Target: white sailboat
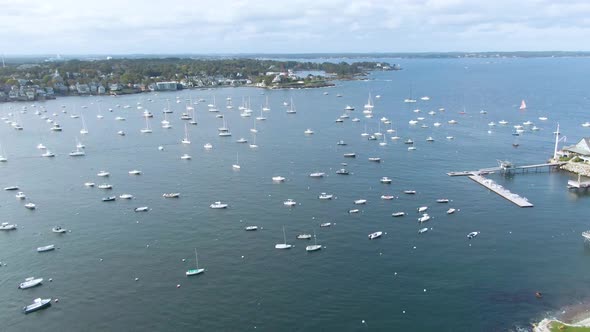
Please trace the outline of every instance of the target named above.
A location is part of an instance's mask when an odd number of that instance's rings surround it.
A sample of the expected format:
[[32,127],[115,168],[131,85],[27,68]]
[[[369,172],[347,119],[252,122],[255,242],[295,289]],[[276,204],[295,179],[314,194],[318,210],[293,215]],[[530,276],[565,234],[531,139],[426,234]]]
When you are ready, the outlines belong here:
[[142,133],[152,133],[152,131],[149,124],[149,117],[145,117],[146,124],[146,128],[144,128],[139,131]]
[[269,111],[271,110],[269,106],[268,97],[267,95],[266,97],[266,101],[265,106],[261,109],[264,111]]
[[196,117],[195,110],[196,109],[192,108],[192,116],[190,121],[188,122],[192,125],[197,125],[198,123]]
[[364,105],[364,108],[367,110],[372,110],[374,107],[371,96],[370,92],[369,94],[368,100],[367,104]]
[[286,242],[286,238],[285,229],[283,225],[283,230],[284,242],[282,243],[276,244],[275,247],[277,249],[289,249],[293,246],[291,244],[287,244]]
[[204,272],[206,270],[203,268],[199,268],[198,263],[198,257],[196,248],[195,247],[195,252],[196,268],[194,269],[190,269],[186,271],[186,276],[191,276],[200,274]]
[[6,158],[6,154],[4,150],[1,146],[0,144],[0,154],[1,152],[0,158],[0,162],[6,162],[9,160]]
[[105,117],[102,114],[100,104],[98,104],[98,110],[97,119],[101,119]]
[[306,246],[306,251],[310,252],[320,250],[322,247],[321,243],[319,246],[317,243],[317,239],[316,234],[314,229],[314,243],[315,244]]
[[252,134],[253,138],[253,142],[248,146],[252,149],[254,149],[258,148],[258,145],[256,143],[256,133],[254,133]]
[[191,144],[191,142],[189,138],[188,129],[188,127],[186,123],[185,124],[185,136],[182,140],[181,143],[184,144]]
[[77,138],[76,139],[76,150],[72,152],[69,153],[69,156],[76,157],[81,156],[85,156],[85,151],[81,148],[83,148],[83,145],[79,142]]
[[88,134],[88,132],[85,122],[84,117],[85,116],[81,115],[82,123],[82,129],[80,130],[80,134],[84,134],[82,135]]
[[296,111],[293,100],[291,97],[290,108],[285,112],[288,114],[295,114],[296,112]]
[[237,170],[242,168],[241,167],[239,164],[239,153],[237,153],[236,158],[236,163],[232,165],[232,168]]

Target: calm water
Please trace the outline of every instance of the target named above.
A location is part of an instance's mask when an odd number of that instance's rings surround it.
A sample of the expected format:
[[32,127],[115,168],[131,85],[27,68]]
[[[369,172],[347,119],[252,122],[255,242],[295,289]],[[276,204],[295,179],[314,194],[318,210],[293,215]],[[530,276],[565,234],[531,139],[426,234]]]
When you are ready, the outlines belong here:
[[[115,97],[70,97],[37,104],[0,104],[1,115],[11,113],[26,129],[17,132],[4,123],[0,127],[0,142],[9,161],[1,166],[2,186],[17,185],[38,208],[27,211],[11,192],[1,192],[1,220],[18,224],[18,231],[0,233],[0,281],[3,330],[98,330],[309,331],[411,330],[416,331],[497,331],[522,326],[590,296],[588,255],[580,234],[588,228],[588,194],[567,191],[568,173],[532,173],[512,176],[490,175],[494,180],[536,204],[533,209],[520,209],[467,179],[446,177],[445,172],[496,166],[497,159],[507,159],[519,164],[542,163],[553,153],[553,132],[558,121],[570,144],[589,133],[580,124],[590,119],[588,94],[590,59],[558,59],[442,60],[403,60],[404,71],[374,73],[368,81],[341,82],[329,89],[265,91],[251,88],[200,90]],[[389,117],[401,139],[384,146],[360,136],[365,130],[376,133],[380,117]],[[189,126],[191,145],[179,145],[185,126],[179,118],[188,98],[207,100],[195,106],[199,126]],[[24,316],[19,309],[36,297],[59,298],[50,309]],[[254,140],[250,131],[267,96],[272,110],[256,123],[258,150],[234,141],[241,137]],[[228,138],[218,137],[217,128],[223,124],[206,106],[214,97],[234,136]],[[305,241],[295,239],[296,234],[315,232],[323,250],[307,254]],[[33,113],[42,107],[65,128],[61,133],[49,132],[51,125]],[[512,137],[513,125],[531,120],[542,130]],[[194,265],[194,247],[199,250],[199,264],[208,270],[202,275],[188,279],[183,273]],[[45,277],[43,286],[22,291],[15,287],[28,276]],[[140,134],[145,124],[137,103],[154,113],[152,134]],[[351,114],[362,122],[334,123],[347,104],[357,107]],[[418,226],[416,208],[428,204],[432,221]],[[237,109],[243,98],[250,101],[254,112],[251,118],[241,118]],[[374,119],[366,119],[361,112],[370,92],[374,98]],[[66,155],[74,149],[77,136],[86,146],[86,157],[73,158]],[[173,130],[159,127],[169,98]],[[273,248],[281,239],[284,225],[288,242],[296,246],[284,252]],[[101,197],[131,193],[136,199],[102,203]],[[58,155],[51,159],[41,157],[36,145],[41,142]],[[83,186],[87,181],[113,184],[111,192]],[[355,199],[368,199],[359,214],[347,214]],[[60,249],[39,255],[34,248],[53,243]],[[231,204],[228,210],[211,210],[208,205],[219,200]],[[83,113],[90,134],[81,136],[82,121],[69,116]],[[405,105],[410,92],[415,99],[428,94],[432,100]],[[497,126],[488,134],[488,121],[509,120],[509,126]],[[286,115],[284,103],[292,98],[298,113]],[[408,121],[423,116],[429,128],[408,125]],[[337,198],[328,202],[316,199],[320,192],[333,193]],[[181,192],[181,199],[162,199],[164,192]],[[403,140],[412,137],[418,150],[408,151]],[[351,176],[334,174],[347,161]],[[72,231],[63,235],[50,232],[58,224]],[[379,230],[387,234],[370,242],[366,235]],[[299,203],[291,209],[281,204],[290,197]],[[327,172],[324,179],[309,178],[309,172]],[[146,213],[134,213],[133,208],[146,205],[152,209]],[[288,178],[283,184],[271,183],[276,174]],[[478,230],[482,234],[469,242],[465,234]],[[110,179],[96,177],[99,170],[111,171]],[[391,186],[379,183],[382,175],[393,178]],[[521,99],[526,99],[529,110],[517,111]],[[390,202],[379,199],[382,193],[398,196]],[[246,225],[259,225],[261,231],[244,232]],[[225,109],[227,96],[233,99],[234,110]],[[394,211],[406,211],[407,217],[391,218]],[[342,158],[345,152],[357,152],[357,159]],[[450,204],[436,204],[436,198],[451,198]],[[335,222],[332,228],[319,228],[320,222]],[[401,193],[408,188],[418,191],[414,197]],[[461,209],[455,215],[446,215],[448,207]],[[382,163],[368,162],[367,157],[382,157]],[[139,176],[127,175],[132,168],[144,172]],[[545,294],[541,301],[533,297],[537,289]],[[240,171],[231,170],[239,154]],[[192,161],[179,160],[183,153],[191,154]],[[418,228],[429,226],[429,232],[417,235]],[[313,128],[315,135],[304,136],[305,128]],[[214,146],[210,152],[202,148],[207,141]],[[96,119],[99,103],[104,119]],[[126,130],[126,137],[117,136],[117,130]],[[127,121],[114,121],[115,116],[125,116]],[[342,138],[348,146],[335,145]],[[27,114],[17,112],[26,105]],[[446,124],[454,118],[458,125]]]

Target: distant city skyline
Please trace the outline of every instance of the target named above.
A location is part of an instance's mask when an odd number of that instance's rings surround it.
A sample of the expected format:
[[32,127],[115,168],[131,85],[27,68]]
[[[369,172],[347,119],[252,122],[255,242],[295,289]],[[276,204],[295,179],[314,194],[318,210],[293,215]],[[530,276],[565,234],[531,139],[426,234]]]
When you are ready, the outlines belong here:
[[30,54],[180,54],[293,53],[330,53],[496,51],[586,51],[590,49],[583,41],[590,39],[590,2],[574,0],[554,1],[546,0],[498,1],[438,0],[324,0],[258,1],[238,0],[197,1],[177,0],[154,3],[132,0],[122,2],[112,0],[77,2],[62,0],[47,2],[32,0],[0,0],[0,53],[6,56]]

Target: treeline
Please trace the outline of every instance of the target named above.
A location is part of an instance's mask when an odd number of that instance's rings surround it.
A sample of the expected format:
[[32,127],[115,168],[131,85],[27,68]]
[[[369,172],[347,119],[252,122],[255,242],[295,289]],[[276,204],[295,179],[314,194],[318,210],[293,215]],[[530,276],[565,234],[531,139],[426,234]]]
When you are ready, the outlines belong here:
[[341,77],[350,77],[363,74],[371,70],[385,68],[376,62],[334,63],[326,62],[322,63],[306,62],[265,60],[238,58],[234,59],[215,59],[165,58],[151,58],[149,59],[117,59],[86,61],[78,60],[71,60],[59,62],[50,62],[28,65],[10,65],[0,69],[0,84],[10,85],[15,84],[16,80],[23,79],[45,86],[55,83],[56,71],[64,82],[70,84],[96,82],[116,82],[122,84],[147,84],[160,81],[179,81],[183,79],[198,77],[218,77],[228,79],[249,79],[253,81],[262,81],[267,72],[281,72],[289,70],[300,70],[323,71]]

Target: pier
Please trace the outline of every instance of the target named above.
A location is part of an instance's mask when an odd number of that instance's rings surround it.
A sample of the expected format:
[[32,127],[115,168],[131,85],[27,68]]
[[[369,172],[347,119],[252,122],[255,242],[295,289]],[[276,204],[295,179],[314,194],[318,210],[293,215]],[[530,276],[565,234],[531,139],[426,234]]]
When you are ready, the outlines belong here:
[[[491,180],[484,177],[483,175],[497,172],[501,172],[505,174],[514,173],[518,171],[526,172],[533,171],[537,172],[544,169],[552,170],[566,163],[562,162],[548,163],[519,166],[515,166],[511,163],[506,161],[499,161],[499,166],[497,167],[486,168],[473,171],[466,171],[450,172],[446,174],[449,176],[466,176],[475,182],[483,186],[522,208],[527,207],[533,207],[533,204],[525,198],[513,193]],[[571,188],[590,188],[590,181],[584,182],[570,180],[567,185]]]
[[504,188],[490,179],[486,179],[486,178],[480,175],[470,175],[469,178],[474,181],[485,187],[522,208],[527,207],[533,207],[533,204],[528,201],[527,199],[515,194]]
[[590,188],[590,181],[582,181],[581,179],[581,175],[578,175],[578,177],[577,181],[575,180],[568,180],[567,188],[570,189],[586,189]]

